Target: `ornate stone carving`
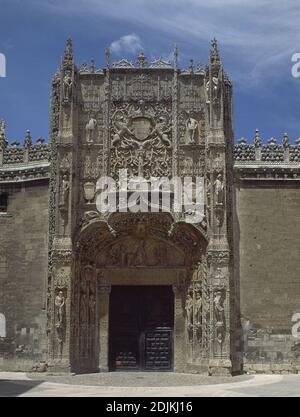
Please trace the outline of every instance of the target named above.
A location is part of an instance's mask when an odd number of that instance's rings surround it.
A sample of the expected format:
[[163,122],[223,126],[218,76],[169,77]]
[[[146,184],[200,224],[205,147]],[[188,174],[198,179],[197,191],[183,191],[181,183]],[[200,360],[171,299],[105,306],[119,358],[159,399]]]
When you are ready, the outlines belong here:
[[217,290],[214,294],[213,304],[214,308],[215,329],[216,333],[216,341],[221,347],[223,343],[225,338],[226,332],[226,323],[225,314],[224,303],[225,295],[223,291]]
[[181,253],[177,250],[168,246],[167,244],[159,243],[152,239],[132,238],[128,238],[110,246],[103,254],[98,256],[97,263],[99,267],[130,267],[128,268],[137,267],[159,267],[177,265],[184,265],[184,259]]
[[84,196],[88,203],[91,203],[94,198],[95,194],[96,188],[95,184],[92,182],[86,182],[83,187],[84,189]]
[[59,354],[62,355],[64,339],[65,337],[65,322],[66,318],[65,313],[66,306],[64,293],[60,289],[56,296],[54,301],[55,309],[55,325],[57,334],[57,338],[59,346]]
[[113,148],[111,152],[111,169],[112,175],[116,175],[119,169],[127,169],[129,177],[138,176],[143,176],[148,179],[151,176],[169,176],[171,173],[170,152],[171,142],[170,136],[171,132],[171,120],[168,107],[161,105],[154,106],[147,103],[143,100],[138,101],[140,102],[126,104],[121,107],[117,107],[112,117],[112,144]]
[[95,139],[95,135],[97,126],[97,121],[93,116],[93,114],[92,113],[88,122],[85,127],[86,133],[86,142],[89,143],[93,143]]
[[214,183],[215,202],[216,205],[223,205],[224,199],[224,184],[223,180],[222,175],[221,173],[218,173],[216,179]]
[[70,70],[66,70],[63,79],[63,102],[64,104],[68,104],[70,102],[72,94],[73,86],[72,71]]
[[66,212],[68,211],[69,199],[70,187],[70,183],[68,174],[64,173],[62,177],[60,191],[59,203],[59,207],[61,212]]

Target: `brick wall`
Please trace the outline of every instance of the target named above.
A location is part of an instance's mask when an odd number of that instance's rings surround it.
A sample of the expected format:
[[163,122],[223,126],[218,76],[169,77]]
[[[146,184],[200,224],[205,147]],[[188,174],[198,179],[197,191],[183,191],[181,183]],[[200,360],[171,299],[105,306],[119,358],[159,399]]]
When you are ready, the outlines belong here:
[[298,340],[292,336],[292,317],[295,312],[300,311],[300,191],[299,186],[270,186],[254,184],[251,186],[236,188],[236,207],[237,213],[235,219],[236,266],[237,278],[240,277],[240,300],[243,331],[243,338],[246,363],[251,362],[258,364],[257,370],[274,369],[279,366],[280,370],[285,368],[284,364],[291,366],[298,360]]
[[[11,186],[8,188],[9,198],[7,214],[0,213],[0,313],[4,313],[6,320],[6,339],[0,339],[0,355],[4,367],[24,368],[24,363],[31,366],[32,361],[44,357],[46,350],[46,309],[47,252],[48,236],[48,181],[40,181]],[[2,191],[5,185],[0,185]]]

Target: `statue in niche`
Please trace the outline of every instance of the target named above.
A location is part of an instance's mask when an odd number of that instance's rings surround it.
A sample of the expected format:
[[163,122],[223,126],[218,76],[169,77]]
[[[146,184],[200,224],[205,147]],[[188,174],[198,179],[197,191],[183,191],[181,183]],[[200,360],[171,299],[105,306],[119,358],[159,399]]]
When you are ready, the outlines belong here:
[[63,343],[64,333],[65,310],[65,299],[62,291],[59,291],[56,297],[54,302],[55,306],[55,313],[56,323],[55,323],[57,334],[59,344],[60,354],[62,354]]
[[198,124],[197,120],[191,117],[190,116],[187,120],[186,125],[186,144],[195,144],[196,142],[196,138],[198,126]]
[[86,141],[87,143],[91,143],[94,142],[95,137],[95,133],[97,125],[97,121],[94,117],[92,114],[88,122],[85,127],[86,133]]
[[65,173],[62,178],[61,188],[59,204],[60,209],[66,210],[68,209],[69,197],[70,184],[69,182],[68,175]]
[[[218,77],[214,77],[213,75],[212,80],[212,92],[211,92],[213,103],[216,103],[218,99],[220,86],[220,82]],[[207,100],[207,104],[211,103],[210,102],[210,93],[209,95],[210,89],[210,81],[207,81],[206,86]]]
[[65,299],[62,291],[59,291],[55,299],[56,315],[56,327],[58,328],[62,326],[64,321],[65,307]]
[[223,204],[223,200],[224,184],[222,178],[222,174],[219,173],[214,183],[215,199],[215,201],[217,205],[221,205]]
[[218,343],[221,344],[223,343],[225,335],[225,310],[223,305],[224,299],[223,301],[222,292],[220,291],[216,291],[213,303],[214,307],[214,315],[216,323],[216,338]]
[[184,159],[183,166],[183,174],[186,175],[192,175],[193,171],[193,159],[191,157],[187,157]]
[[194,310],[195,323],[197,326],[201,325],[202,317],[202,299],[200,291],[196,291],[195,294],[195,312]]
[[187,295],[185,306],[186,315],[187,325],[187,330],[190,342],[191,340],[192,342],[193,331],[192,333],[193,327],[193,316],[194,304],[192,294],[189,292]]
[[202,322],[202,299],[201,294],[199,290],[198,290],[196,291],[195,292],[195,299],[194,312],[194,316],[196,331],[196,336],[198,341],[202,340],[201,339],[202,333],[202,326],[201,328]]
[[72,91],[73,80],[72,79],[72,74],[71,70],[67,70],[65,73],[63,80],[63,84],[64,98],[66,101],[69,101],[71,97]]

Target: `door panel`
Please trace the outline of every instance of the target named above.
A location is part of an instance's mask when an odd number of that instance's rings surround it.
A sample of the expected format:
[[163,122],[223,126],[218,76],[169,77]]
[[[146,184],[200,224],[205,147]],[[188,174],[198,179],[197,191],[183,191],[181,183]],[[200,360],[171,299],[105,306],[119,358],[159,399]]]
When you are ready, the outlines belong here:
[[114,286],[112,289],[110,303],[110,341],[109,345],[110,367],[111,370],[168,370],[172,369],[173,334],[173,317],[174,313],[173,294],[171,287],[165,286],[131,286]]

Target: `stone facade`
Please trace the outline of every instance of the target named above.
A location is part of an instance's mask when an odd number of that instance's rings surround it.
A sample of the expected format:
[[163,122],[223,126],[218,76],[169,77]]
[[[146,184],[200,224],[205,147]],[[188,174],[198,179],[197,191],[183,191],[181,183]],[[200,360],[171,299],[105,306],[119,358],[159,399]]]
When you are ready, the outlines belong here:
[[[93,372],[110,370],[121,365],[136,366],[137,361],[145,366],[150,363],[158,370],[169,362],[175,371],[201,372],[223,374],[247,371],[298,371],[298,341],[292,334],[292,316],[297,312],[300,287],[297,278],[300,262],[297,252],[299,240],[299,218],[300,144],[291,145],[286,134],[279,145],[273,137],[265,145],[257,131],[252,145],[244,139],[233,145],[232,85],[222,66],[215,39],[212,43],[209,62],[205,69],[192,63],[186,71],[178,68],[178,53],[175,48],[172,64],[161,59],[148,63],[142,52],[134,63],[124,59],[113,64],[106,50],[107,68],[96,71],[93,61],[89,69],[84,65],[79,69],[74,62],[72,42],[68,40],[62,63],[52,82],[50,145],[39,139],[34,146],[28,130],[22,147],[16,142],[8,146],[4,121],[0,127],[0,191],[3,203],[8,196],[8,208],[1,206],[0,295],[0,311],[6,319],[6,334],[0,337],[0,351],[3,369],[28,369],[37,361],[42,361],[53,371]],[[95,206],[96,179],[105,175],[120,181],[119,170],[126,168],[130,177],[203,177],[205,188],[205,216],[199,223],[189,223],[187,213],[170,212],[144,213],[100,213]],[[172,318],[163,325],[164,313],[160,315],[155,330],[141,314],[145,327],[142,332],[141,358],[125,348],[114,357],[115,339],[111,339],[114,324],[111,320],[114,288],[142,288],[139,293],[147,300],[147,290],[157,286],[172,288],[172,292],[165,291]],[[146,315],[152,318],[152,326],[157,317],[151,310]],[[159,356],[168,355],[160,362]]]

